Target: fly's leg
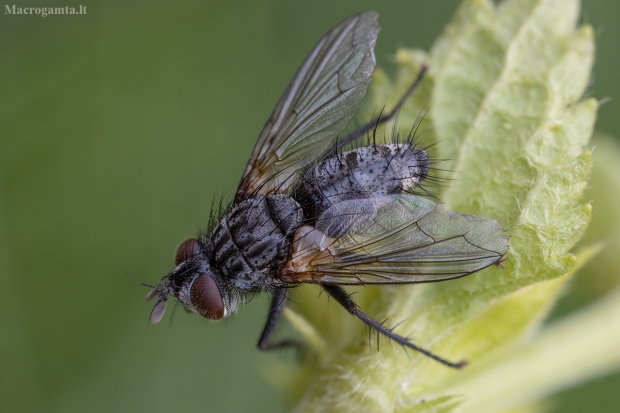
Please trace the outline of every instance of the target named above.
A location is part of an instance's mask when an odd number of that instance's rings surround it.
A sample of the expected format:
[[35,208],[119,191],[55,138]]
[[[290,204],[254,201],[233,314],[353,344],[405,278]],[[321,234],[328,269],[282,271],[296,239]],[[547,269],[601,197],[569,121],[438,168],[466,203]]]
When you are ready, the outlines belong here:
[[276,328],[286,306],[286,302],[287,288],[281,288],[274,291],[271,305],[267,320],[257,346],[261,351],[267,351],[292,347],[298,350],[301,350],[303,346],[300,342],[293,340],[282,340],[274,343],[270,343],[269,340]]
[[392,119],[399,111],[421,83],[428,69],[427,65],[422,65],[421,69],[413,83],[392,110],[388,114],[384,115],[381,114],[376,118],[354,130],[341,140],[338,141],[336,146],[329,151],[324,157],[325,158],[330,157],[340,148],[366,134],[374,128]]
[[406,338],[396,334],[390,329],[384,326],[361,311],[359,307],[341,287],[333,285],[323,285],[323,288],[341,305],[354,316],[358,318],[369,327],[399,344],[419,352],[447,366],[458,369],[463,367],[467,364],[467,360],[462,360],[458,363],[454,363],[444,359],[436,355],[431,352],[416,345],[411,342]]

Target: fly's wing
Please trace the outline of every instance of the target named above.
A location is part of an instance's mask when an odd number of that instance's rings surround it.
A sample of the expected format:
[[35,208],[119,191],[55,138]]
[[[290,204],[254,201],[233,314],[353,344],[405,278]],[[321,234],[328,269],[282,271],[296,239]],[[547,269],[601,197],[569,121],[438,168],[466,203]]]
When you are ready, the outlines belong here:
[[327,284],[384,284],[436,282],[464,276],[501,261],[508,248],[509,237],[503,236],[499,222],[492,219],[446,211],[442,205],[414,195],[391,195],[369,199],[345,201],[331,207],[320,216],[315,228],[303,227],[297,231],[291,260],[281,272],[282,279],[289,282],[305,282]]
[[283,192],[292,184],[296,171],[314,160],[347,125],[357,110],[360,100],[365,94],[375,66],[374,46],[380,28],[377,23],[378,13],[367,12],[352,16],[331,29],[317,44],[303,63],[284,92],[258,138],[246,168],[236,196],[236,201],[241,201],[253,195],[265,195],[276,192]]

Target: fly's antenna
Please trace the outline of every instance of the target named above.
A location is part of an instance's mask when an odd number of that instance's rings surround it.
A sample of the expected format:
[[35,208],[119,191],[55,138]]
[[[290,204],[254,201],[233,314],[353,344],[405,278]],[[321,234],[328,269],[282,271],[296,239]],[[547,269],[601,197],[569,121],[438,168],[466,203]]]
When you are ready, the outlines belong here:
[[149,284],[143,282],[139,280],[128,272],[122,268],[120,268],[118,269],[126,274],[131,280],[140,285],[150,288],[154,288],[157,286]]

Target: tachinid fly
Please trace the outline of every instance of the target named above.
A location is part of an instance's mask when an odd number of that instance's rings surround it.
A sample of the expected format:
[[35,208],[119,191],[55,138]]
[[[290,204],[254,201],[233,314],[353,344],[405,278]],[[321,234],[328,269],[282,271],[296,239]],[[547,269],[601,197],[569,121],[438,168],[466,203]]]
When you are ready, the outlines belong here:
[[[446,211],[441,205],[414,194],[414,190],[428,175],[431,163],[426,152],[414,146],[412,140],[394,144],[360,146],[360,138],[393,117],[422,79],[425,67],[395,109],[341,138],[337,138],[357,111],[359,102],[365,94],[375,66],[374,46],[378,34],[377,13],[367,12],[349,17],[330,30],[313,49],[296,73],[260,134],[245,170],[234,200],[207,232],[182,244],[176,254],[176,267],[148,294],[147,299],[158,297],[150,317],[154,324],[162,319],[170,294],[187,309],[213,321],[230,316],[247,295],[262,291],[270,293],[273,299],[267,322],[258,343],[262,351],[291,345],[290,341],[271,343],[270,338],[283,312],[289,287],[304,283],[318,284],[349,312],[371,328],[402,345],[422,353],[448,366],[460,368],[467,362],[453,363],[419,347],[363,313],[341,286],[345,285],[426,283],[458,278],[501,262],[508,248],[508,241],[496,220]],[[359,148],[343,151],[343,146],[356,142]]]

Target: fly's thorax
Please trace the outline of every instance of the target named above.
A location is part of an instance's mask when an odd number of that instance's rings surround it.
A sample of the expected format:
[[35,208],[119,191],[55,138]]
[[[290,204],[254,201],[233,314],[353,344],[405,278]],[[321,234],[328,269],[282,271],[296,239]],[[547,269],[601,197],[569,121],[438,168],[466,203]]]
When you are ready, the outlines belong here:
[[302,178],[295,192],[308,215],[317,216],[331,206],[346,200],[357,199],[362,199],[407,192],[411,192],[427,177],[430,165],[429,155],[423,150],[408,144],[385,144],[383,145],[372,145],[354,149],[327,159],[307,171]]
[[273,283],[279,263],[286,258],[294,231],[303,223],[303,213],[298,203],[291,197],[284,195],[272,195],[264,197],[253,197],[232,208],[221,220],[210,235],[213,254],[214,266],[218,268],[225,282],[240,290],[253,291],[264,289]]

